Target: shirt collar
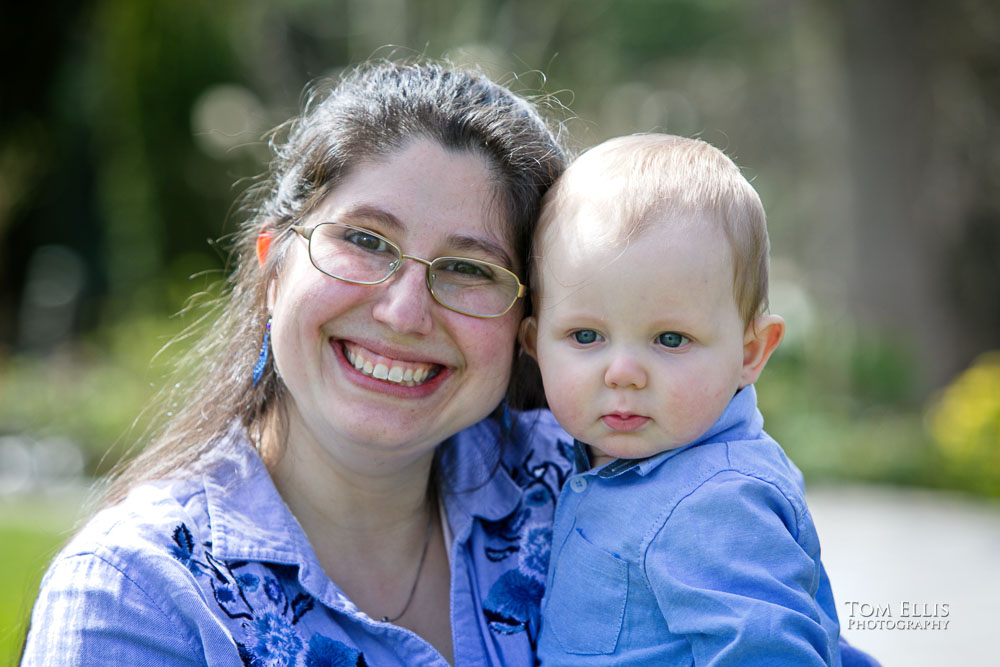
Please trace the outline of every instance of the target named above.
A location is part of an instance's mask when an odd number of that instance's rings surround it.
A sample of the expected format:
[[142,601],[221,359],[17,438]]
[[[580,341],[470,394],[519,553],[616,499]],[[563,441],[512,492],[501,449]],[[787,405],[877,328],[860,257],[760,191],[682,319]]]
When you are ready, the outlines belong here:
[[[475,517],[490,521],[497,521],[508,516],[517,508],[522,496],[522,489],[509,473],[512,463],[503,458],[507,452],[498,448],[501,438],[498,425],[492,420],[486,419],[461,431],[442,444],[441,468],[446,476],[445,489],[443,500],[455,537],[461,540],[467,535]],[[514,424],[515,431],[522,425]],[[501,457],[498,463],[496,452]]]
[[[262,561],[312,567],[315,557],[307,537],[276,489],[269,473],[241,427],[236,425],[216,444],[221,460],[204,475],[206,499],[212,531],[213,551],[219,558]],[[487,419],[463,430],[444,443],[441,466],[447,476],[443,501],[454,536],[462,541],[468,536],[475,518],[498,521],[507,517],[518,508],[524,493],[511,471],[528,477],[536,472],[525,468],[512,447],[497,449],[501,439],[498,423]],[[529,419],[514,422],[511,439],[528,438],[533,427]],[[491,454],[499,451],[500,461]]]
[[298,580],[304,589],[330,607],[355,616],[362,614],[357,608],[326,575],[304,531],[279,494],[268,471],[240,425],[236,424],[215,444],[221,460],[203,475],[211,531],[213,555],[223,560],[253,561],[294,566],[298,568]]
[[216,443],[216,449],[220,454],[220,461],[206,472],[203,478],[211,529],[213,554],[223,559],[253,560],[296,565],[301,565],[312,552],[306,535],[280,496],[266,468],[248,439],[242,426],[235,425]]
[[[644,476],[667,460],[683,451],[708,442],[728,442],[755,439],[763,429],[763,418],[757,407],[756,395],[753,385],[748,385],[737,392],[722,414],[709,430],[695,441],[680,447],[639,459],[616,459],[594,471],[598,477],[611,478],[616,477],[630,470],[636,469],[637,473]],[[583,472],[587,467],[581,468],[581,453],[588,468],[590,460],[586,458],[586,450],[583,442],[575,442],[577,472]]]

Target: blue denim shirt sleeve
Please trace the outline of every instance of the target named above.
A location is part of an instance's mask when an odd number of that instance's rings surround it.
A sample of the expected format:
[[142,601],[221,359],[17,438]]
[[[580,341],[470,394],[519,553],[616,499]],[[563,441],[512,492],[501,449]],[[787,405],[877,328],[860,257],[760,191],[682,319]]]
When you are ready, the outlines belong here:
[[84,553],[58,560],[47,573],[35,607],[30,642],[25,651],[23,666],[75,664],[102,665],[196,665],[204,664],[190,642],[187,629],[170,618],[159,602],[121,570],[120,566],[93,553]]
[[768,482],[735,471],[724,471],[712,477],[678,503],[648,547],[642,565],[670,631],[687,636],[696,665],[819,665],[834,664],[836,648],[822,622],[821,611],[815,597],[821,578],[818,553],[807,553],[797,539],[800,529],[798,512],[779,489]]

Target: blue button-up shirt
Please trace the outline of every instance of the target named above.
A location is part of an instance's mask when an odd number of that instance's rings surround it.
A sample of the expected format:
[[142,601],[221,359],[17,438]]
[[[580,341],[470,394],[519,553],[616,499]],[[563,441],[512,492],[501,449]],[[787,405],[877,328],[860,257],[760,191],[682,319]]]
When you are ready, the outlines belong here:
[[820,543],[804,497],[801,474],[765,432],[752,385],[738,392],[716,424],[697,442],[641,460],[617,460],[591,471],[585,456],[577,456],[576,472],[562,490],[554,526],[553,557],[543,609],[539,656],[544,665],[840,665],[839,628],[832,592],[820,558]]
[[[241,430],[235,429],[216,447],[221,459],[204,474],[185,480],[142,484],[122,503],[98,513],[58,556],[43,579],[26,647],[24,665],[354,665],[446,665],[444,658],[428,643],[407,629],[373,619],[360,611],[324,573],[305,534],[278,494],[267,471]],[[511,439],[497,462],[498,425],[487,420],[455,435],[447,445],[442,463],[451,490],[442,492],[445,512],[454,539],[449,546],[451,569],[451,616],[455,665],[529,665],[533,663],[556,496],[570,469],[571,441],[546,411],[516,415]]]

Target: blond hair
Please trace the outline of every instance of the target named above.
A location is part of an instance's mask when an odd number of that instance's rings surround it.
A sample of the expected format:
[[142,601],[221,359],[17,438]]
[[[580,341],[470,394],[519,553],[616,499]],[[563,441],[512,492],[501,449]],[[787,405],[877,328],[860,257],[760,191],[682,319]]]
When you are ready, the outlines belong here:
[[[765,214],[759,196],[731,159],[718,149],[703,141],[664,134],[641,134],[610,139],[583,153],[567,170],[545,196],[536,236],[536,248],[543,246],[547,234],[554,228],[574,219],[584,207],[600,214],[600,227],[586,230],[593,240],[611,246],[624,244],[640,235],[654,216],[666,218],[696,214],[719,223],[732,249],[734,270],[734,297],[744,324],[748,326],[767,309],[769,244]],[[531,273],[539,276],[536,251]]]

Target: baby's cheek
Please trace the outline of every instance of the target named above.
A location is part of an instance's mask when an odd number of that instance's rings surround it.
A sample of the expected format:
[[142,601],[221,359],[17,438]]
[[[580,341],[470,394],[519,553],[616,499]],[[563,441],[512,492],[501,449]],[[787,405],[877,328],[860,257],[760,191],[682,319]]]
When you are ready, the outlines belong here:
[[582,431],[586,426],[586,408],[593,405],[592,382],[588,382],[589,369],[576,358],[566,355],[561,348],[542,345],[539,350],[539,363],[547,400],[551,411],[562,427],[575,437],[582,439]]
[[547,394],[550,409],[561,426],[575,438],[584,439],[583,433],[586,426],[585,413],[585,400],[569,391],[554,391]]
[[689,442],[701,436],[713,425],[728,403],[731,395],[713,388],[705,388],[702,392],[694,391],[678,395],[673,402],[675,412],[673,416],[682,441]]

